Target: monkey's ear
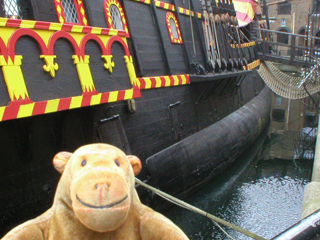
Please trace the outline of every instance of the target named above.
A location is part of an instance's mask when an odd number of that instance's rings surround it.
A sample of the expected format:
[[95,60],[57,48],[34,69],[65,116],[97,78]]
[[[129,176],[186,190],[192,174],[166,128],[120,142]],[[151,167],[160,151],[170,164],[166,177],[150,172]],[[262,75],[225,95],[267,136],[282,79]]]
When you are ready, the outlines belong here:
[[134,172],[134,175],[137,176],[140,172],[142,168],[142,165],[141,160],[137,157],[133,155],[127,155],[127,157],[130,162]]
[[72,155],[72,153],[68,152],[60,152],[56,154],[53,159],[53,164],[56,170],[62,174],[64,171],[66,165],[68,161]]

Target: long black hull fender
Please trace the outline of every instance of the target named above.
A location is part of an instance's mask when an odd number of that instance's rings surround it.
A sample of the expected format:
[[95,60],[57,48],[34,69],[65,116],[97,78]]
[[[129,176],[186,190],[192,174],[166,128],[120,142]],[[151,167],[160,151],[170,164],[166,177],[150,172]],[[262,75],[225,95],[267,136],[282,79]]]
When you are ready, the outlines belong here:
[[159,152],[148,158],[146,162],[147,168],[150,175],[149,184],[175,196],[181,197],[185,197],[216,176],[244,152],[257,138],[268,125],[270,116],[271,106],[271,96],[269,88],[265,87],[258,95],[245,105],[236,111],[226,117],[206,128]]

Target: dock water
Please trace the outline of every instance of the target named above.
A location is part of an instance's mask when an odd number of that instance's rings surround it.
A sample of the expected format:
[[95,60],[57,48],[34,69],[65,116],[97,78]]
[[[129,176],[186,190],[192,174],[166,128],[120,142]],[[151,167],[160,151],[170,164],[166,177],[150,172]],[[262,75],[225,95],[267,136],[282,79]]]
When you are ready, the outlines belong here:
[[[291,159],[269,158],[270,146],[275,139],[264,134],[257,143],[253,146],[240,158],[217,178],[187,199],[185,201],[220,218],[232,223],[266,238],[270,239],[300,220],[305,186],[310,183],[313,163],[313,159]],[[179,207],[174,207],[163,213],[181,227],[191,239],[195,240],[218,239],[230,239],[211,221]],[[236,239],[250,239],[242,234],[228,228],[224,228],[230,236]]]

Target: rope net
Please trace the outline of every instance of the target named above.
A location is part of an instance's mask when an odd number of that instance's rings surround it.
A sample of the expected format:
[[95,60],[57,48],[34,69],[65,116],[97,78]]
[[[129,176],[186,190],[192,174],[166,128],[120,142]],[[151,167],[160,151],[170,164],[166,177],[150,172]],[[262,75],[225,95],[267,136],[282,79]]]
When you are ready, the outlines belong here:
[[261,63],[260,67],[258,70],[259,75],[260,75],[268,87],[274,92],[280,96],[290,99],[301,99],[320,91],[320,85],[319,64],[316,64],[312,67],[308,69],[304,69],[301,77],[295,77],[287,74],[281,71],[271,62],[267,61]]

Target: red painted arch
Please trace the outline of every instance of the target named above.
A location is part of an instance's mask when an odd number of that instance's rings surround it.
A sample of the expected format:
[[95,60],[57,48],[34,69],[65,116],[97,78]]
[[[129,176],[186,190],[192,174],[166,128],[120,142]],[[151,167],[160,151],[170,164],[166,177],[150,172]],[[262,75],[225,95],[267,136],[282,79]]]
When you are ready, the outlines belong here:
[[114,42],[119,42],[123,47],[125,54],[125,55],[130,56],[130,53],[127,45],[123,39],[121,37],[117,36],[112,36],[109,40],[106,47],[106,51],[107,55],[111,55],[111,48]]
[[48,50],[48,49],[44,41],[39,34],[34,31],[35,30],[24,28],[22,28],[15,31],[10,38],[8,44],[8,54],[12,57],[14,57],[15,53],[15,47],[17,42],[20,37],[25,36],[29,36],[36,40],[40,47],[42,55],[43,54],[47,54]]
[[76,41],[71,34],[68,33],[64,31],[58,31],[52,35],[49,41],[48,52],[49,55],[53,55],[54,53],[54,46],[57,40],[61,38],[64,38],[68,40],[71,44],[73,47],[75,56],[76,55],[80,55],[80,49]]
[[8,51],[7,47],[4,42],[2,38],[0,38],[0,54],[3,55],[8,55]]
[[103,42],[102,41],[97,35],[93,34],[90,33],[90,34],[85,35],[83,39],[81,40],[80,47],[80,53],[81,55],[85,55],[85,48],[88,41],[92,40],[96,41],[99,45],[102,53],[102,55],[107,55],[107,52],[106,47],[105,47]]

